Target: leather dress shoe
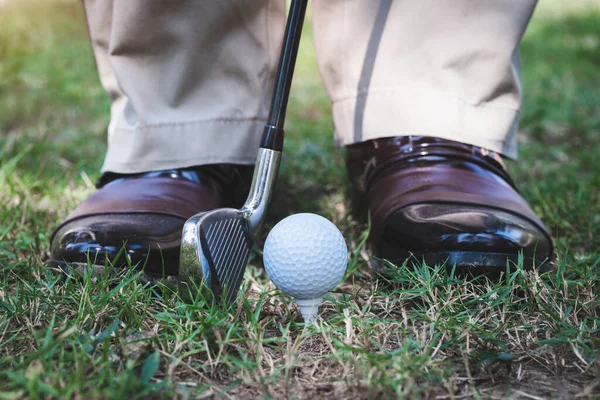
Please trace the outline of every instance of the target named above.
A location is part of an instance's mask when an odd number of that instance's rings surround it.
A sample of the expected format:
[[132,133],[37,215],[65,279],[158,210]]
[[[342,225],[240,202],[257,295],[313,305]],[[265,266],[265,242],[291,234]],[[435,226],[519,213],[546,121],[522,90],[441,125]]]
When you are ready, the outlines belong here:
[[98,190],[89,197],[57,227],[51,238],[51,260],[48,265],[59,268],[72,267],[76,268],[90,264],[103,266],[107,263],[120,267],[131,265],[144,269],[145,273],[152,275],[177,275],[178,271],[182,228],[188,218],[201,211],[224,207],[240,207],[246,198],[254,166],[240,166],[221,164],[182,169],[158,171],[128,175],[105,173],[97,183]]
[[505,168],[498,154],[479,147],[433,137],[401,136],[371,140],[346,146],[346,164],[352,183],[355,208],[369,211],[371,218],[371,247],[375,256],[386,259],[399,266],[409,260],[420,262],[424,260],[429,265],[444,264],[449,268],[456,266],[457,270],[476,274],[483,273],[491,274],[505,271],[507,266],[514,267],[522,256],[524,269],[538,268],[543,271],[552,268],[553,244],[549,232],[520,194]]

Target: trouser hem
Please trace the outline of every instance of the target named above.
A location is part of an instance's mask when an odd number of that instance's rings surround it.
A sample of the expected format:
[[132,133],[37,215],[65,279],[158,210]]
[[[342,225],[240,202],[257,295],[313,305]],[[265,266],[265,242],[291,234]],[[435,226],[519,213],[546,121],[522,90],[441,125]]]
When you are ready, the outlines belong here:
[[255,162],[259,144],[266,118],[236,119],[200,121],[181,123],[166,123],[137,127],[109,126],[109,145],[102,172],[128,173],[136,173],[167,169],[183,168],[192,166],[223,163],[234,164],[251,164]]
[[513,159],[517,158],[517,125],[519,110],[491,103],[471,104],[465,100],[448,93],[410,88],[401,88],[401,90],[375,91],[339,99],[333,103],[333,118],[337,141],[341,146],[363,141],[387,137],[416,135],[437,137],[482,147]]

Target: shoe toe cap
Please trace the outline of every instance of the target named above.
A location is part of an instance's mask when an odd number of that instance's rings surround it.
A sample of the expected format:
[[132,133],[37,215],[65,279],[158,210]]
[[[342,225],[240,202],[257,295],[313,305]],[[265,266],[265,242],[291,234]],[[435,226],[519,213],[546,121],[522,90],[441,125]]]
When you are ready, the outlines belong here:
[[521,251],[524,256],[538,260],[544,260],[550,258],[552,251],[552,244],[542,227],[520,216],[501,210],[479,205],[443,204],[417,204],[404,207],[391,215],[386,221],[380,249],[382,257],[390,259],[404,259],[409,255],[405,249],[410,249],[411,254],[424,254],[454,252],[470,252],[518,255]]
[[177,273],[182,226],[185,221],[178,217],[149,213],[137,214],[108,214],[96,216],[89,216],[76,219],[64,225],[55,233],[51,245],[51,256],[53,260],[103,265],[107,262],[118,266],[129,265],[143,267],[146,271],[160,273],[165,272],[172,274]]

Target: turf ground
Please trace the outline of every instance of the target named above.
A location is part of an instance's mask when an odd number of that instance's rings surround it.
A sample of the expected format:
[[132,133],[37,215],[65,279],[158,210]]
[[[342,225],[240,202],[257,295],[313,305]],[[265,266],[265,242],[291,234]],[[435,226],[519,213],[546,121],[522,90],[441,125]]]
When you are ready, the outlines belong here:
[[271,285],[261,268],[260,245],[254,253],[241,296],[232,313],[183,302],[168,288],[143,284],[136,272],[64,280],[44,268],[51,230],[74,206],[92,192],[105,149],[109,102],[98,82],[78,1],[0,1],[0,398],[255,398],[490,398],[600,398],[600,272],[600,1],[542,1],[522,43],[524,99],[520,133],[520,162],[508,164],[523,193],[557,239],[557,271],[543,276],[520,269],[497,282],[459,280],[435,267],[401,268],[386,281],[370,278],[364,241],[368,226],[349,217],[342,156],[331,139],[330,107],[316,71],[309,28],[305,32],[287,123],[286,153],[269,227],[288,214],[313,211],[332,219],[345,234],[353,259],[345,283],[326,300],[317,326],[304,328],[293,305]]

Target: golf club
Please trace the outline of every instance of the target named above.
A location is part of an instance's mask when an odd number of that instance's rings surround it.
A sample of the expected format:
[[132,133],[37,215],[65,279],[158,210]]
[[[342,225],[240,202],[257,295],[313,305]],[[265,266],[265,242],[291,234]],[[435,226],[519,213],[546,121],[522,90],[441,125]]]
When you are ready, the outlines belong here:
[[239,290],[248,261],[251,248],[255,238],[260,231],[270,204],[279,169],[283,147],[284,131],[283,129],[289,94],[307,4],[307,0],[292,0],[285,30],[285,34],[275,82],[274,92],[267,124],[264,129],[256,161],[253,179],[248,197],[241,209],[223,208],[199,213],[187,220],[183,228],[179,270],[179,292],[185,299],[195,295],[198,289],[205,287],[211,290],[209,294],[215,301],[230,304],[235,298]]

